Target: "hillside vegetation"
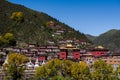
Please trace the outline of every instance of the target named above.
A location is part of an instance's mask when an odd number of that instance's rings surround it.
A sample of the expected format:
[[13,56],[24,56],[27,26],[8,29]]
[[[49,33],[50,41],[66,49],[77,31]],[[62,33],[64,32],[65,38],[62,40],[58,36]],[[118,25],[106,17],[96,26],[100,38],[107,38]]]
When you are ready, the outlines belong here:
[[110,50],[118,53],[119,51],[120,53],[120,30],[118,30],[112,29],[114,30],[109,30],[109,31],[102,34],[95,39],[94,38],[93,43],[95,43],[97,45],[101,45],[105,47],[106,48],[110,49]]
[[97,37],[98,36],[93,36],[89,34],[86,34],[86,37],[91,41],[95,40]]
[[43,45],[43,44],[47,44],[47,40],[52,40],[55,38],[51,35],[57,31],[57,29],[51,29],[46,26],[47,22],[52,21],[56,24],[55,25],[54,27],[61,26],[60,30],[64,30],[64,34],[63,32],[61,36],[57,36],[60,38],[58,40],[75,38],[76,39],[82,39],[86,41],[89,41],[84,34],[79,32],[80,31],[77,31],[69,26],[65,24],[60,22],[54,18],[42,12],[35,11],[25,7],[22,5],[14,4],[9,2],[5,0],[0,0],[0,34],[2,35],[8,32],[14,34],[16,39],[18,42],[33,43],[37,43]]

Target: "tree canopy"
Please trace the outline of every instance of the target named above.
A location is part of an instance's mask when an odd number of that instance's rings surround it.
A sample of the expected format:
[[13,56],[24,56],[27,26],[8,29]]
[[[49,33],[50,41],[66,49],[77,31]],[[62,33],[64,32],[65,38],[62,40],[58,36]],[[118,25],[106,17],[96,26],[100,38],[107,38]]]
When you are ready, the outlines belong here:
[[23,21],[23,12],[13,12],[11,16],[10,15],[10,19],[14,20],[18,22],[19,22]]
[[0,35],[0,45],[1,47],[6,46],[15,46],[16,44],[16,40],[13,34],[11,33],[5,33],[4,35]]
[[24,64],[25,63],[28,61],[28,58],[25,56],[21,54],[15,53],[10,53],[12,54],[8,54],[7,61],[8,62],[3,65],[3,70],[5,74],[5,80],[19,80],[23,79],[25,67]]
[[35,74],[35,78],[38,79],[42,78],[42,79],[46,80],[50,79],[51,80],[59,80],[57,76],[59,76],[60,80],[61,80],[62,77],[63,79],[64,80],[73,80],[71,79],[76,80],[83,79],[88,80],[89,78],[89,76],[90,72],[88,67],[86,63],[83,62],[79,63],[74,62],[69,60],[63,60],[56,59],[48,61],[48,63],[46,65],[42,66],[41,66],[38,68],[37,69]]
[[92,68],[89,68],[89,67],[86,63],[82,61],[78,62],[74,62],[69,60],[63,60],[56,59],[52,60],[49,60],[46,64],[46,65],[38,67],[35,73],[35,79],[37,80],[41,79],[48,80],[119,80],[120,70],[120,66],[116,69],[118,70],[113,70],[113,67],[102,60],[98,60],[94,62],[94,64]]
[[94,72],[93,70],[92,77],[93,79],[106,80],[112,80],[113,78],[113,70],[112,66],[107,64],[105,61],[101,60],[97,60],[97,62],[96,60],[93,66]]

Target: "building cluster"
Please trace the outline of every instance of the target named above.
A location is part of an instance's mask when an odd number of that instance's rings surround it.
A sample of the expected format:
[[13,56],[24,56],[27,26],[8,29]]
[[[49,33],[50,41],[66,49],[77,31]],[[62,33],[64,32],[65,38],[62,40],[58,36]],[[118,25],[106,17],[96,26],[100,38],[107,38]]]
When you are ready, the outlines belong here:
[[[79,62],[79,61],[83,61],[87,63],[91,68],[93,64],[96,60],[101,59],[105,61],[107,63],[113,65],[113,66],[115,70],[120,63],[120,54],[110,53],[111,52],[107,49],[105,49],[101,46],[95,48],[92,44],[81,39],[82,40],[79,40],[75,38],[69,39],[65,38],[67,39],[61,39],[59,40],[57,45],[56,46],[54,40],[49,40],[47,41],[47,45],[40,46],[36,46],[36,44],[28,44],[27,47],[22,48],[18,47],[13,47],[1,48],[0,50],[0,54],[4,55],[0,59],[0,63],[1,67],[6,58],[6,56],[9,52],[13,52],[23,54],[29,57],[30,59],[29,63],[27,63],[27,67],[34,68],[38,67],[40,65],[45,64],[48,60],[56,58],[61,59],[67,59]],[[70,33],[74,30],[70,29],[66,30],[67,29],[60,27],[62,26],[57,25],[52,21],[50,21],[48,26],[52,29],[56,30],[55,31],[52,35],[53,38],[57,36],[57,37],[60,36],[67,31],[67,33]]]
[[[2,67],[2,64],[7,63],[7,57],[6,57],[9,52],[13,52],[21,54],[23,54],[29,57],[29,62],[27,63],[26,64],[27,69],[29,69],[25,72],[33,76],[33,72],[32,74],[29,73],[30,70],[34,72],[35,68],[39,67],[40,65],[44,65],[46,64],[48,60],[56,58],[63,60],[61,59],[66,59],[78,62],[81,61],[82,61],[86,62],[89,66],[91,68],[96,60],[101,59],[105,61],[108,64],[112,65],[114,69],[116,69],[120,63],[120,54],[112,53],[107,49],[103,48],[102,46],[94,47],[91,43],[83,41],[84,40],[79,40],[72,38],[74,39],[70,39],[60,40],[58,43],[58,45],[55,45],[54,41],[50,40],[46,43],[48,43],[48,45],[38,46],[35,45],[37,44],[28,44],[28,46],[23,48],[17,47],[11,47],[1,48],[0,50],[0,54],[4,55],[0,59],[0,64]],[[62,27],[57,25],[58,30],[53,34],[52,35],[53,37],[57,35],[61,35],[65,30],[61,28]],[[53,26],[55,25],[51,20],[50,25],[50,26],[52,29],[57,28]],[[70,32],[71,32],[71,30],[67,31]],[[26,76],[27,78],[27,75]]]
[[[120,54],[116,53],[118,54],[112,53],[114,54],[110,53],[111,52],[107,49],[105,49],[101,46],[96,47],[98,48],[86,49],[88,50],[84,49],[80,49],[80,48],[76,46],[71,44],[72,43],[68,43],[68,44],[60,46],[56,45],[52,45],[42,46],[36,47],[35,44],[28,44],[30,45],[26,48],[16,48],[11,47],[5,48],[0,50],[0,53],[4,54],[2,53],[6,52],[7,54],[8,50],[10,52],[14,52],[18,53],[23,54],[29,57],[30,60],[29,61],[26,65],[28,68],[34,68],[34,69],[40,65],[44,65],[48,60],[56,58],[61,59],[67,59],[72,60],[77,62],[82,61],[86,62],[91,68],[92,66],[96,60],[101,59],[105,61],[107,63],[111,65],[116,69],[120,63]],[[5,62],[5,57],[4,60]]]

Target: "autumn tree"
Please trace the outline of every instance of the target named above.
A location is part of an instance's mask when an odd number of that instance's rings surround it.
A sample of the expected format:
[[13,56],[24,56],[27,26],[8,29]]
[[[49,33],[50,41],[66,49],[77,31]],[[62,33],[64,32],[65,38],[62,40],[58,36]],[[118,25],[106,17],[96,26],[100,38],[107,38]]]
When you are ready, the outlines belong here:
[[[52,59],[54,60],[50,60],[46,65],[47,68],[50,69],[51,69],[51,73],[50,76],[55,76],[59,74],[58,72],[60,72],[61,68],[61,66],[62,62],[58,59]],[[54,73],[54,74],[53,75],[53,73]]]
[[68,80],[66,79],[62,76],[55,76],[55,77],[48,79],[51,80]]
[[40,66],[39,69],[38,67],[35,73],[35,79],[37,80],[41,79],[48,80],[49,78],[50,72],[51,70],[44,66]]
[[114,77],[118,79],[116,80],[120,80],[120,64],[114,72]]
[[58,75],[59,74],[58,71],[60,71],[61,67],[60,64],[61,66],[61,61],[59,59],[55,59],[53,60],[49,60],[45,66],[41,66],[38,68],[37,69],[35,73],[35,78],[37,79],[41,78],[45,80],[49,80],[48,79]]
[[51,22],[47,22],[44,24],[45,27],[49,27],[50,23]]
[[74,62],[70,60],[62,60],[61,67],[61,72],[62,76],[63,76],[67,79],[69,80],[70,79],[72,74],[71,75],[71,71],[72,67],[70,66],[74,65],[75,62]]
[[5,35],[0,35],[0,46],[3,46],[1,47],[6,46],[4,47],[9,46],[15,46],[16,45],[16,41],[14,35],[11,33],[5,33]]
[[23,20],[23,12],[13,12],[11,16],[10,15],[10,19],[11,19],[17,22],[22,22]]
[[35,74],[36,80],[41,79],[39,78],[46,80],[50,80],[48,79],[53,80],[78,80],[82,79],[84,80],[88,80],[90,76],[90,73],[89,68],[86,63],[83,62],[79,63],[68,60],[63,60],[56,59],[52,60],[49,60],[45,66],[41,66],[38,68],[37,69]]
[[92,79],[95,80],[93,79],[98,80],[113,80],[113,78],[112,73],[113,75],[113,70],[112,66],[107,64],[107,63],[102,60],[97,60],[96,62],[95,60],[94,66],[93,64],[94,70],[92,74]]
[[4,36],[4,42],[6,46],[15,46],[16,44],[15,38],[13,34],[11,33],[6,33]]
[[73,74],[71,75],[73,78],[73,80],[89,80],[90,76],[90,71],[88,66],[85,62],[81,61],[80,63],[74,63],[72,66],[71,73]]
[[50,69],[51,71],[50,77],[53,77],[53,79],[57,77],[55,76],[60,76],[68,80],[70,80],[71,76],[71,67],[74,62],[70,60],[65,60],[53,59],[55,60],[50,60],[46,65],[46,67]]
[[9,53],[7,59],[8,57],[7,62],[7,63],[3,65],[3,70],[6,75],[5,78],[7,80],[21,80],[23,78],[24,74],[25,67],[24,64],[25,63],[28,61],[28,58],[25,56],[21,54],[15,53],[11,53],[10,55]]

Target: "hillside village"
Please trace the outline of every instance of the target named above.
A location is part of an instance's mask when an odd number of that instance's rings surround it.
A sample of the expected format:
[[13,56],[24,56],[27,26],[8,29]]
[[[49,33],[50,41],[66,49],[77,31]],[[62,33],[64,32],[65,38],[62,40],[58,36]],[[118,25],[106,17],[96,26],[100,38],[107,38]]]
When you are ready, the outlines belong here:
[[[5,69],[7,72],[6,64],[8,64],[8,58],[11,53],[15,54],[19,55],[18,54],[26,56],[29,60],[23,64],[16,67],[13,66],[14,63],[12,63],[12,67],[16,68],[17,69],[22,66],[25,70],[24,76],[23,74],[25,80],[34,80],[35,74],[38,68],[42,66],[45,70],[45,66],[50,62],[48,61],[53,61],[51,73],[49,77],[54,77],[53,72],[54,74],[54,69],[57,69],[61,67],[57,67],[54,65],[56,60],[57,65],[58,66],[59,64],[58,60],[62,62],[64,62],[60,64],[62,67],[61,71],[57,70],[56,71],[55,76],[57,75],[58,76],[67,77],[67,79],[60,79],[60,80],[84,80],[84,78],[87,77],[85,80],[88,80],[87,78],[94,77],[90,79],[89,80],[112,80],[116,77],[117,79],[115,80],[119,80],[120,71],[118,70],[120,67],[120,58],[119,47],[110,49],[109,47],[103,47],[100,42],[102,42],[103,37],[108,38],[103,35],[102,38],[97,38],[95,37],[91,38],[95,40],[96,38],[96,45],[91,39],[91,41],[82,33],[74,29],[63,23],[62,23],[46,14],[41,12],[34,11],[21,5],[14,4],[9,2],[5,0],[0,0],[0,14],[1,12],[0,19],[0,49],[0,80],[4,80],[4,77],[9,76],[4,73],[4,66],[5,64]],[[103,65],[100,63],[103,67],[99,69],[99,64],[98,67],[98,73],[94,74],[95,70],[94,66],[95,62],[101,60],[102,60],[104,64]],[[76,79],[75,74],[71,74],[74,68],[75,68],[75,72],[77,76],[81,74],[82,74],[83,79],[79,79],[79,78]],[[12,35],[12,39],[9,39],[8,36],[5,38],[5,33],[9,33]],[[66,71],[62,69],[66,69],[68,73],[71,71],[71,72],[68,79],[68,76],[66,72],[66,75],[61,73]],[[111,35],[116,37],[116,34],[118,38],[119,34],[115,29],[114,33],[116,33],[115,35]],[[78,75],[77,74],[77,69],[78,71],[81,67],[81,71],[83,71],[83,73],[78,73]],[[78,64],[82,63],[83,61],[84,67],[80,65]],[[63,68],[65,64],[68,67]],[[115,40],[114,42],[118,41],[120,40],[118,39]],[[70,79],[72,75],[72,78],[74,77],[74,79],[72,79]],[[15,16],[19,14],[21,16]],[[110,33],[113,33],[113,31],[110,31]],[[70,64],[69,61],[73,61]],[[42,71],[46,73],[48,71]],[[57,80],[59,79],[51,79],[53,80]],[[76,67],[77,63],[79,66]],[[70,69],[72,65],[72,69],[70,70],[69,67]],[[45,79],[38,79],[40,80],[44,80]],[[115,50],[117,52],[112,52]],[[48,80],[47,77],[45,80]],[[66,64],[64,61],[66,60]],[[112,41],[111,37],[110,38]],[[104,70],[107,69],[106,71]]]
[[[20,54],[23,54],[30,58],[28,63],[26,63],[27,70],[34,70],[41,65],[45,65],[49,60],[59,58],[57,59],[63,60],[61,59],[66,59],[71,60],[77,62],[83,61],[87,63],[91,69],[92,72],[92,67],[95,61],[99,59],[101,59],[107,63],[113,66],[114,70],[116,70],[120,63],[120,54],[112,53],[107,49],[101,46],[96,46],[98,47],[93,46],[93,44],[89,42],[83,41],[85,40],[71,39],[67,39],[63,40],[59,40],[58,43],[59,44],[55,44],[54,40],[51,40],[47,41],[47,45],[44,45],[30,44],[31,43],[24,45],[12,47],[5,47],[0,49],[0,53],[2,56],[0,60],[0,64],[1,66],[7,62],[7,53],[8,55],[11,51],[12,52]],[[61,33],[64,33],[64,30],[60,27],[62,26],[54,26],[54,22],[52,21],[50,21],[49,28],[54,29],[52,30],[56,29],[57,30],[53,33],[53,37],[59,36],[63,34]],[[67,31],[70,32],[72,31]]]
[[[28,44],[14,47],[8,47],[2,48],[0,49],[0,53],[6,56],[9,52],[13,52],[17,53],[24,54],[29,57],[30,57],[33,62],[33,64],[38,57],[38,59],[39,62],[47,61],[47,60],[56,58],[63,59],[68,59],[79,62],[80,61],[82,60],[90,64],[91,62],[93,65],[94,60],[97,60],[95,59],[100,58],[104,60],[109,64],[111,64],[116,67],[118,63],[119,64],[120,63],[119,58],[120,55],[117,53],[112,53],[107,49],[101,46],[98,46],[96,47],[91,43],[81,39],[82,40],[78,40],[73,38],[74,39],[67,39],[58,41],[58,44],[57,44],[52,40],[53,41],[49,40],[47,41],[47,45],[40,45],[40,46],[36,44],[30,44],[30,43]],[[52,29],[56,29],[56,33],[55,31],[52,36],[54,37],[62,35],[62,32],[63,34],[65,30],[63,30],[61,26],[53,26],[56,24],[52,21],[50,21],[49,27]],[[5,59],[5,57],[3,61],[2,59],[1,62],[4,62]],[[67,32],[72,32],[70,31],[69,31]],[[109,59],[110,58],[112,59]]]

